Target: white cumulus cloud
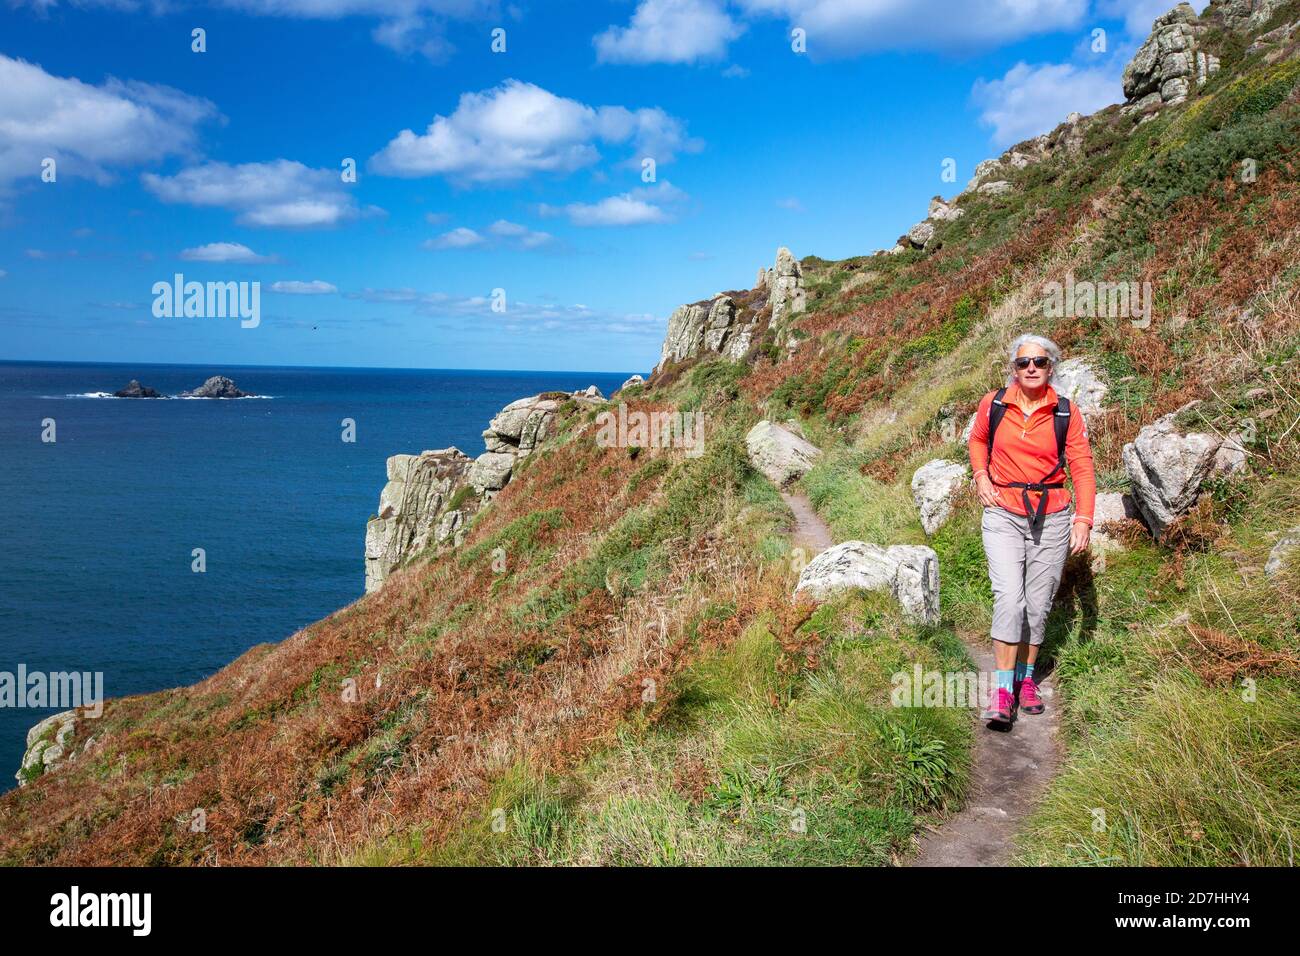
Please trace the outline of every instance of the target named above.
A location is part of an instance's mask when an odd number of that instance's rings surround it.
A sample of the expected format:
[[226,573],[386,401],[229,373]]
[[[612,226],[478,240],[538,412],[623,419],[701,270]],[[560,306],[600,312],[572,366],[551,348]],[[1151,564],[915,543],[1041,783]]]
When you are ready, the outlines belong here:
[[216,263],[260,263],[272,261],[271,257],[259,255],[246,245],[229,242],[214,242],[200,246],[183,250],[180,254],[181,260]]
[[[377,21],[370,35],[378,43],[403,54],[420,53],[436,63],[445,60],[454,48],[444,35],[449,22],[475,23],[480,26],[497,25],[501,22],[501,3],[497,0],[210,0],[209,5],[236,11],[247,15],[312,20],[335,20],[351,18]],[[157,15],[174,12],[176,5],[166,0],[8,0],[11,7],[28,6],[42,14],[60,6],[97,7],[132,13],[144,10]]]
[[280,159],[269,162],[234,165],[210,162],[188,168],[172,176],[147,173],[142,177],[145,186],[164,202],[222,208],[237,212],[239,222],[246,225],[264,227],[309,227],[332,226],[357,217],[361,213],[334,170],[311,168],[292,160]]
[[672,218],[664,206],[686,200],[686,194],[668,181],[605,198],[593,203],[574,202],[563,206],[541,205],[538,211],[545,216],[565,216],[575,225],[584,227],[603,226],[627,226],[666,222]]
[[657,108],[628,109],[620,106],[593,107],[550,92],[531,83],[511,79],[490,90],[462,95],[454,112],[448,116],[436,115],[423,134],[404,129],[369,160],[371,171],[397,177],[445,176],[466,183],[497,183],[518,180],[536,173],[569,173],[599,160],[598,144],[633,146],[636,156],[652,156],[658,164],[670,162],[678,151],[699,149],[699,144],[689,139],[682,122]]
[[665,63],[676,64],[719,59],[725,56],[729,43],[744,32],[744,26],[733,20],[719,0],[641,0],[627,27],[612,26],[593,39],[599,61],[632,64]]
[[1076,27],[1088,13],[1089,0],[736,0],[738,6],[751,16],[767,15],[785,18],[790,28],[805,29],[808,55],[833,57],[885,50],[967,50],[972,47],[993,46],[1030,36]]
[[534,249],[551,244],[554,240],[553,236],[547,232],[533,230],[523,225],[501,219],[493,223],[487,230],[494,236],[513,242],[525,249]]
[[434,239],[427,240],[424,244],[426,248],[435,249],[455,249],[466,248],[482,244],[487,241],[484,236],[472,229],[465,227],[459,227],[442,234]]
[[1123,99],[1118,66],[1116,62],[1100,67],[1081,67],[1070,63],[1031,65],[1021,62],[1012,67],[1001,79],[976,81],[971,98],[981,109],[980,122],[992,128],[993,142],[1000,147],[1006,147],[1052,129],[1074,111],[1085,115]]
[[168,87],[111,78],[97,86],[74,78],[54,76],[35,64],[0,54],[0,196],[21,179],[39,183],[44,159],[52,158],[57,177],[86,177],[103,184],[113,182],[115,169],[152,165],[169,156],[194,154],[200,124],[220,117],[213,103]]
[[299,295],[314,295],[335,294],[339,291],[333,284],[320,280],[314,280],[307,282],[296,280],[275,281],[269,289],[275,293]]

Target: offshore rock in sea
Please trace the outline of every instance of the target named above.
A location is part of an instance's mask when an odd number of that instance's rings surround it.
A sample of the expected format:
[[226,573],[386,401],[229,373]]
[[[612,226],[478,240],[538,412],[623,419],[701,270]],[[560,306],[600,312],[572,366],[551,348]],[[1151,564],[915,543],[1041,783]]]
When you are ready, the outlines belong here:
[[138,380],[132,379],[125,388],[113,393],[114,397],[121,398],[158,398],[162,397],[160,393],[151,387],[143,386]]
[[224,376],[211,376],[202,385],[191,391],[182,392],[182,397],[195,398],[237,398],[248,397],[248,393],[241,391],[232,380]]

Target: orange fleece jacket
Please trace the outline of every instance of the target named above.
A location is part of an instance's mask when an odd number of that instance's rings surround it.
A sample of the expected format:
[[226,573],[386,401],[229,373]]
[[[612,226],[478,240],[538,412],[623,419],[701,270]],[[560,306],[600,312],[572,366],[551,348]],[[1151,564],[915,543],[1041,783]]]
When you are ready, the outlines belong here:
[[[1046,402],[1025,419],[1023,409],[1027,404],[1017,383],[1012,383],[1003,399],[1008,406],[997,434],[990,468],[987,445],[990,409],[996,390],[985,395],[979,404],[968,447],[974,477],[985,471],[989,471],[1002,508],[1017,514],[1026,514],[1021,489],[1001,486],[1009,482],[1063,481],[1065,477],[1057,471],[1057,451],[1053,420],[1058,394],[1048,385]],[[1066,462],[1075,494],[1075,520],[1084,520],[1092,526],[1096,493],[1095,470],[1084,418],[1072,401],[1065,452]],[[1047,513],[1055,513],[1068,507],[1071,499],[1069,488],[1048,489]],[[1040,494],[1030,491],[1031,508],[1037,507]]]

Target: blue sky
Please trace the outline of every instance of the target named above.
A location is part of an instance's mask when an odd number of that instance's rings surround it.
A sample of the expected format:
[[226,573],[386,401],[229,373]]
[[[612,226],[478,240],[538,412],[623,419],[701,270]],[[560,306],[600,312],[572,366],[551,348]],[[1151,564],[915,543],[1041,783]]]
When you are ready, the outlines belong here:
[[[637,2],[499,3],[483,0],[0,0],[0,358],[94,361],[647,371],[655,364],[669,311],[720,290],[749,286],[782,244],[797,254],[839,258],[885,248],[924,214],[929,196],[959,192],[979,161],[1064,119],[1120,100],[1119,72],[1170,0],[645,0]],[[261,282],[261,324],[251,329],[229,318],[154,318],[152,286],[178,273],[188,280]],[[940,180],[945,157],[957,162],[957,184]],[[192,51],[194,28],[205,30],[206,52]],[[356,183],[341,177],[347,157],[357,163]],[[40,178],[45,158],[55,159],[55,181]],[[794,29],[804,30],[806,52],[792,50]],[[504,290],[504,313],[489,307],[496,289]],[[504,52],[493,52],[494,30],[504,30]]]

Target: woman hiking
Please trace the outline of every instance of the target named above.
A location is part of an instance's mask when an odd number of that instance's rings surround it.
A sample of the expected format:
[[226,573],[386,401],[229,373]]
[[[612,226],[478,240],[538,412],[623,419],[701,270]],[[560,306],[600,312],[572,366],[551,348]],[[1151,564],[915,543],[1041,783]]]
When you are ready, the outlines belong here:
[[[1010,727],[1017,713],[1042,714],[1045,708],[1033,675],[1036,658],[1044,637],[1047,618],[1068,554],[1084,552],[1089,545],[1096,491],[1094,466],[1085,421],[1072,401],[1059,397],[1049,382],[1062,352],[1049,338],[1024,334],[1011,343],[1008,385],[985,395],[979,405],[968,446],[975,487],[983,508],[982,533],[994,598],[991,634],[994,643],[995,683],[982,716],[995,730]],[[1067,466],[1075,494],[1074,509],[1065,483]]]

